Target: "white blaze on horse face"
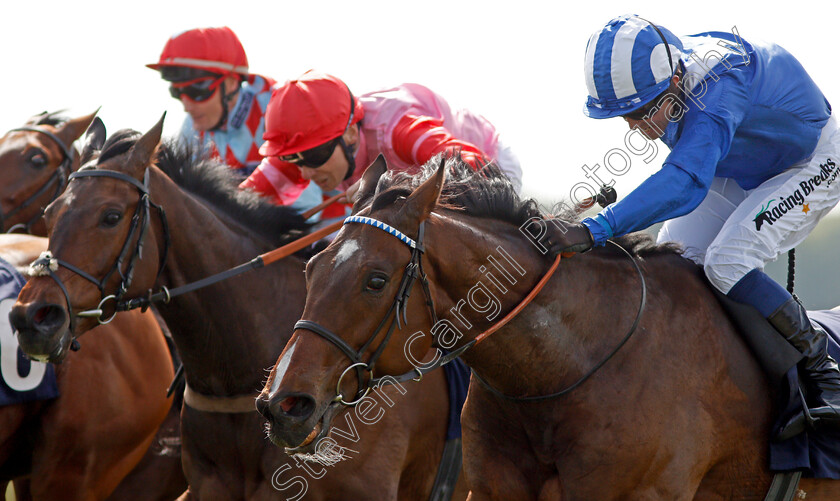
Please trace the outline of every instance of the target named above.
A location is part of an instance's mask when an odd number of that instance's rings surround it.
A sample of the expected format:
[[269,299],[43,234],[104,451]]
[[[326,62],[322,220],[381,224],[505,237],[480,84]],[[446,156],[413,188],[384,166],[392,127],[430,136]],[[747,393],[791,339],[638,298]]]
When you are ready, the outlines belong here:
[[276,367],[273,381],[270,390],[271,394],[275,394],[279,388],[280,384],[284,378],[286,372],[288,368],[296,346],[297,338],[295,339],[285,352]]
[[356,240],[351,239],[344,242],[339,250],[336,255],[334,262],[336,268],[348,259],[355,253],[360,250],[360,246]]

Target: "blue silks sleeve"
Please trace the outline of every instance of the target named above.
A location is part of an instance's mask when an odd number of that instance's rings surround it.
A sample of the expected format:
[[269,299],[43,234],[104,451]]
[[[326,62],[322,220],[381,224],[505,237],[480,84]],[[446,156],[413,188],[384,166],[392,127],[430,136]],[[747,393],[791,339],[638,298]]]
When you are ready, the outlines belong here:
[[[703,98],[705,108],[701,110],[691,103],[682,119],[682,133],[677,137],[662,138],[673,147],[661,169],[650,177],[619,202],[603,210],[594,218],[588,218],[582,222],[591,230],[595,245],[603,245],[609,237],[620,236],[646,228],[653,224],[687,214],[696,208],[706,196],[717,169],[718,162],[728,153],[735,131],[745,115],[749,105],[749,99],[745,83],[739,75],[733,74],[710,85]],[[671,124],[670,128],[676,128],[677,124]]]
[[632,192],[618,203],[605,209],[594,218],[587,218],[583,222],[591,231],[595,245],[603,245],[609,237],[623,235],[646,228],[652,224],[686,214],[698,206],[707,194],[713,175],[700,177],[688,172],[673,164],[666,163],[661,170],[651,176]]

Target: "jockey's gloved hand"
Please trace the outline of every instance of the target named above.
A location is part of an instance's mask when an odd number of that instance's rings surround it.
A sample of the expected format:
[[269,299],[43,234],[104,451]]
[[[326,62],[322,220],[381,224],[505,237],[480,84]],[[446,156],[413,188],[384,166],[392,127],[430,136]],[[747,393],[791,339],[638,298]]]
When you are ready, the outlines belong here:
[[601,187],[599,192],[596,197],[596,201],[603,209],[610,205],[616,202],[617,198],[617,193],[615,189],[611,186],[605,184]]
[[580,253],[589,250],[593,245],[594,241],[592,235],[587,227],[579,223],[560,222],[561,221],[548,221],[546,232],[540,240],[540,243],[547,248],[552,256],[556,256],[561,253]]

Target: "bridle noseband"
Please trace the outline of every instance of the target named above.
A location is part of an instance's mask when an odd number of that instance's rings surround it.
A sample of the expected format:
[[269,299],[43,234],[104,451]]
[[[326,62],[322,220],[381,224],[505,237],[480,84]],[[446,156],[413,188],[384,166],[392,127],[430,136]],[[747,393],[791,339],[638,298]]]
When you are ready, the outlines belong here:
[[[70,332],[74,331],[75,317],[94,318],[101,324],[109,323],[118,311],[122,311],[126,302],[123,298],[131,285],[137,260],[142,257],[144,239],[150,224],[150,212],[152,207],[157,210],[161,219],[164,236],[164,250],[162,254],[156,280],[160,275],[165,265],[170,244],[169,230],[165,212],[161,206],[151,202],[148,188],[149,172],[147,168],[143,184],[132,177],[117,171],[91,169],[74,172],[69,177],[69,181],[84,177],[117,179],[129,183],[137,189],[140,197],[131,220],[128,234],[120,252],[110,270],[99,280],[82,269],[63,260],[54,257],[48,251],[30,265],[31,275],[48,275],[56,282],[64,294],[70,318]],[[54,272],[60,266],[66,268],[95,285],[100,291],[101,299],[97,309],[82,311],[73,316],[73,310],[68,291],[63,283]],[[106,294],[105,288],[108,281],[116,273],[120,278],[119,286],[115,294]],[[115,304],[113,314],[107,318],[103,318],[103,306],[112,299]],[[132,247],[131,241],[137,233],[137,243]],[[123,263],[127,263],[125,272],[123,272]]]
[[[314,321],[300,319],[295,325],[295,329],[302,329],[314,332],[331,343],[344,353],[353,363],[341,373],[336,386],[336,396],[333,401],[349,406],[354,406],[362,400],[371,389],[379,385],[385,378],[373,378],[373,371],[376,362],[385,349],[396,327],[402,330],[402,325],[408,323],[406,312],[407,304],[413,284],[419,277],[433,324],[437,322],[437,318],[427,276],[422,267],[424,228],[424,222],[420,223],[416,241],[387,224],[372,218],[361,216],[351,216],[345,219],[344,224],[353,223],[367,224],[387,232],[397,238],[411,249],[411,257],[406,267],[393,302],[376,329],[360,349],[356,350],[338,335]],[[354,400],[346,401],[341,392],[341,383],[345,375],[355,368],[358,381],[358,390]],[[361,358],[379,335],[393,313],[394,317],[383,339],[376,348],[366,363]],[[421,377],[424,373],[418,369],[401,376],[407,378]],[[366,370],[370,373],[370,377],[365,385],[362,372]],[[439,360],[435,368],[456,357],[452,357],[444,362]],[[388,375],[387,380],[395,380]]]
[[42,186],[15,208],[4,214],[0,207],[0,231],[10,233],[18,229],[23,229],[26,233],[30,233],[32,225],[43,215],[41,211],[25,223],[19,223],[7,229],[5,225],[7,220],[28,207],[46,193],[52,185],[56,183],[55,190],[48,201],[54,201],[62,192],[68,181],[73,160],[75,156],[75,150],[70,148],[55,134],[45,129],[32,126],[24,126],[12,129],[8,132],[17,131],[26,131],[37,132],[47,136],[57,143],[63,153],[64,157],[58,168],[45,182]]

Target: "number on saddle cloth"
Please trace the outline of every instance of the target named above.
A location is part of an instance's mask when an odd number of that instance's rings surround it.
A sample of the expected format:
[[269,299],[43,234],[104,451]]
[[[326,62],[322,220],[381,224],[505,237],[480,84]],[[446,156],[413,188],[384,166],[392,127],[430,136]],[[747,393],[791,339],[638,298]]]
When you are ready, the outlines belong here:
[[20,350],[17,339],[9,322],[8,315],[21,289],[26,281],[12,265],[0,258],[0,406],[39,400],[53,399],[59,396],[54,367],[50,364],[29,361]]

